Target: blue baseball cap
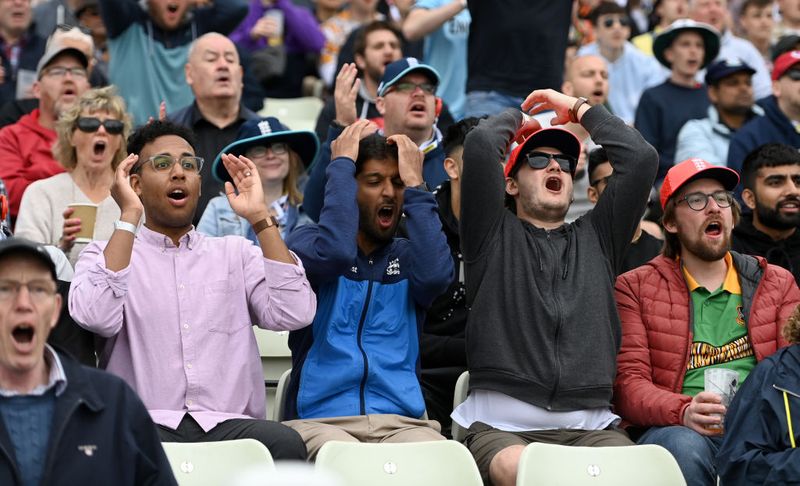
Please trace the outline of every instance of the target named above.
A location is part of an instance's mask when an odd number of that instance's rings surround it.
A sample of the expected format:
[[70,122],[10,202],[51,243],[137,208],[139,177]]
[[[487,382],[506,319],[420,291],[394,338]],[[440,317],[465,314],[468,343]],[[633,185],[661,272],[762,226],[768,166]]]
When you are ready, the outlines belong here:
[[705,83],[710,86],[717,83],[724,78],[740,72],[745,72],[752,75],[757,71],[739,58],[728,58],[719,60],[712,63],[708,66],[705,77]]
[[385,67],[385,70],[377,91],[377,96],[384,96],[390,87],[398,82],[402,78],[412,72],[421,72],[430,78],[437,87],[440,80],[440,75],[433,67],[419,62],[416,58],[408,57],[393,62]]
[[320,148],[319,140],[315,133],[307,130],[299,131],[291,130],[274,117],[251,119],[242,124],[237,134],[237,139],[222,149],[215,159],[212,166],[212,175],[221,182],[233,181],[221,160],[221,154],[244,155],[252,147],[269,145],[275,143],[282,142],[288,144],[291,149],[298,154],[306,169],[313,162]]

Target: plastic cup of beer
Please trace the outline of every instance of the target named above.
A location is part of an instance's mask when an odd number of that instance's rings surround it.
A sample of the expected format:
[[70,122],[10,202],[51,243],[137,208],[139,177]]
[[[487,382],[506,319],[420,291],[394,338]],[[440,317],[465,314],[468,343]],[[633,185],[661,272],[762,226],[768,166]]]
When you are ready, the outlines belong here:
[[[705,391],[714,393],[720,396],[722,400],[722,405],[728,408],[738,388],[739,382],[739,375],[736,371],[724,368],[709,368],[704,371],[704,383]],[[716,425],[708,425],[708,429],[722,430],[722,424]]]

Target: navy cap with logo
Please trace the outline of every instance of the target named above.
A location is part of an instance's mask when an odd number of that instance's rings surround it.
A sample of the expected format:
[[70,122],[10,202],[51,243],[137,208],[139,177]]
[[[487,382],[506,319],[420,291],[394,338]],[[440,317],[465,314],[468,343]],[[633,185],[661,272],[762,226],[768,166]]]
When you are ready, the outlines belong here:
[[438,86],[440,79],[440,75],[433,67],[419,62],[416,58],[408,57],[393,62],[386,66],[385,70],[377,91],[377,96],[384,96],[390,87],[397,83],[405,76],[413,72],[420,72],[428,76],[433,83]]
[[313,162],[320,148],[319,140],[315,133],[307,130],[297,131],[291,130],[274,117],[251,119],[242,124],[237,134],[237,139],[222,149],[215,159],[212,166],[212,175],[221,182],[233,181],[221,160],[221,154],[245,155],[248,150],[253,147],[270,145],[274,143],[286,143],[293,151],[297,153],[306,168]]
[[737,73],[744,72],[753,75],[757,71],[739,58],[729,58],[727,59],[721,59],[712,63],[708,66],[705,78],[706,85],[716,85],[720,80]]
[[44,245],[25,239],[17,237],[11,237],[0,241],[0,258],[10,255],[17,255],[22,253],[27,254],[41,261],[47,268],[50,272],[54,281],[57,280],[56,266]]

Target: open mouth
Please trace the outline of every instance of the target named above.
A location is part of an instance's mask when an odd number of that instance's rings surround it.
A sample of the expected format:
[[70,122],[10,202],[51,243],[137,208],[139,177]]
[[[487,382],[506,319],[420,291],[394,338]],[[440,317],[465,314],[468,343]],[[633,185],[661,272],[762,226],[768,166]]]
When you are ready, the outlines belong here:
[[177,12],[179,7],[177,3],[169,3],[167,6],[167,11],[172,14],[178,13]]
[[788,212],[797,212],[800,208],[800,201],[793,199],[783,201],[778,204],[778,210],[784,210]]
[[30,344],[33,340],[35,332],[33,327],[26,324],[22,324],[14,327],[12,331],[12,336],[15,342],[19,344]]
[[229,83],[231,79],[229,75],[230,74],[220,74],[216,79],[217,82],[220,83]]
[[74,96],[76,95],[76,91],[74,89],[68,88],[64,90],[62,94],[65,96]]
[[174,189],[167,193],[167,196],[170,202],[174,206],[183,206],[186,202],[188,198],[188,195],[186,191],[182,189]]
[[552,176],[547,178],[545,182],[545,187],[549,190],[554,192],[558,192],[561,190],[563,183],[559,177]]
[[378,211],[378,221],[379,225],[383,228],[388,228],[392,225],[394,218],[394,212],[395,214],[394,206],[390,205],[386,205],[380,207]]
[[412,112],[418,112],[425,113],[425,104],[421,102],[416,102],[411,105],[410,110]]
[[704,231],[706,235],[714,237],[722,235],[722,225],[718,222],[710,222],[706,227]]
[[106,142],[102,140],[99,140],[94,143],[93,148],[93,152],[95,156],[102,156],[105,151],[106,145],[107,147]]

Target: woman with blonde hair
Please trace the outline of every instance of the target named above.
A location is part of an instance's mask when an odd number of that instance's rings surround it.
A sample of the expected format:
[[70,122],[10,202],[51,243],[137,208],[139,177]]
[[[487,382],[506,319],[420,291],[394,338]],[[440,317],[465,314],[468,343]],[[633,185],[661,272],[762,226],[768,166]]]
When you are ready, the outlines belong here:
[[[235,141],[223,148],[220,154],[243,155],[252,160],[258,169],[267,207],[279,226],[283,239],[296,227],[311,221],[301,210],[303,183],[305,179],[305,170],[315,158],[319,148],[318,137],[311,131],[291,131],[274,117],[246,121],[240,128]],[[258,244],[257,236],[247,221],[237,216],[231,208],[225,195],[221,195],[210,200],[198,224],[197,231],[213,236],[240,235]],[[232,181],[218,154],[213,164],[212,175],[222,182]]]
[[66,172],[32,183],[23,194],[14,235],[49,244],[56,245],[65,252],[73,266],[82,248],[89,242],[76,242],[76,234],[81,230],[83,221],[73,214],[75,210],[67,206],[78,203],[96,205],[97,209],[92,239],[103,240],[109,239],[114,229],[113,224],[120,216],[120,209],[109,194],[116,167],[126,156],[126,140],[131,128],[131,120],[123,100],[112,86],[90,90],[84,93],[75,104],[61,115],[56,125],[57,140],[53,148],[54,158],[65,167]]

